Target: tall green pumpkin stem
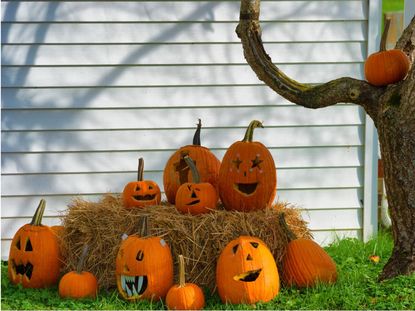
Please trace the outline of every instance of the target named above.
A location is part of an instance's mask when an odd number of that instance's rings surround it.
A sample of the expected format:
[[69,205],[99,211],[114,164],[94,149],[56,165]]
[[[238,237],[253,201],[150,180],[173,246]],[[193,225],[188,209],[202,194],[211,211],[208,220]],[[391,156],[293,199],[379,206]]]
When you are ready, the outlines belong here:
[[185,285],[185,264],[183,255],[179,255],[179,287],[184,287]]
[[297,237],[293,231],[289,228],[285,220],[285,213],[280,213],[279,218],[279,220],[280,224],[286,233],[288,238],[288,240],[289,242],[297,239]]
[[39,204],[33,217],[30,223],[30,225],[36,226],[40,226],[43,224],[41,224],[45,208],[46,204],[46,201],[43,199],[41,199]]
[[147,237],[148,235],[148,217],[149,216],[145,215],[141,217],[140,222],[140,237],[143,238]]
[[144,165],[144,159],[141,157],[140,157],[138,162],[137,181],[143,181]]
[[199,117],[198,121],[197,128],[194,135],[193,140],[193,145],[196,145],[201,146],[201,140],[200,136],[202,123],[201,125],[201,120]]
[[257,120],[252,120],[254,121],[251,121],[247,129],[244,137],[242,141],[245,142],[252,142],[253,140],[253,133],[255,128],[262,128],[264,127],[262,123],[263,122],[261,122]]
[[85,244],[83,248],[82,253],[78,262],[78,264],[76,270],[77,273],[80,274],[82,273],[84,266],[85,260],[89,250],[89,245],[87,244]]
[[184,158],[184,159],[186,163],[189,167],[191,171],[193,182],[194,183],[200,183],[200,175],[194,162],[187,154]]

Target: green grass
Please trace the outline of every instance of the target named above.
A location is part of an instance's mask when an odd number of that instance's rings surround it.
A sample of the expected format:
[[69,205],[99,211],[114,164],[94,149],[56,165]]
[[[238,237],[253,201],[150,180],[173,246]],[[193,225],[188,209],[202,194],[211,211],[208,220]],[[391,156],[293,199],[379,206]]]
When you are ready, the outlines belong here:
[[[326,249],[337,263],[339,279],[337,283],[331,286],[321,285],[311,289],[282,288],[278,296],[272,301],[268,303],[259,303],[255,306],[243,305],[223,305],[216,294],[212,295],[206,293],[206,309],[312,309],[349,310],[374,309],[383,310],[390,309],[415,310],[415,275],[404,277],[400,277],[380,283],[377,282],[377,277],[391,252],[392,246],[392,240],[389,233],[382,232],[378,237],[365,244],[355,239],[346,239],[338,241]],[[97,299],[78,301],[60,298],[57,292],[57,287],[53,288],[40,290],[17,287],[10,284],[7,275],[7,263],[2,262],[1,291],[1,309],[91,309],[97,310],[144,309],[166,309],[162,302],[151,303],[144,301],[136,303],[129,303],[120,299],[116,290],[108,291],[101,291]],[[381,259],[377,265],[373,263],[367,258],[375,252]]]
[[404,0],[383,0],[382,5],[382,10],[383,12],[387,12],[402,11],[404,8]]

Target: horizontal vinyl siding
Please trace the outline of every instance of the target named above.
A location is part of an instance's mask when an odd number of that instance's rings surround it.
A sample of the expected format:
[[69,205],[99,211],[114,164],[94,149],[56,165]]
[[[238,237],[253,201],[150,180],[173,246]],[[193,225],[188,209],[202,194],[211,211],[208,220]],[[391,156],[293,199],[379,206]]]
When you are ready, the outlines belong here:
[[[126,182],[134,179],[138,155],[146,160],[145,177],[162,184],[162,171],[169,156],[179,147],[191,143],[197,119],[202,117],[202,144],[208,147],[221,159],[230,143],[241,139],[250,120],[257,119],[264,121],[265,128],[256,130],[255,137],[269,148],[276,162],[278,182],[278,200],[289,202],[301,208],[317,241],[327,243],[338,237],[362,237],[362,228],[365,114],[359,107],[346,103],[319,110],[310,110],[296,106],[277,95],[259,81],[244,59],[241,44],[235,33],[239,15],[240,1],[2,1],[2,10],[2,134],[2,257],[7,257],[10,240],[19,226],[30,221],[40,199],[46,198],[45,224],[58,224],[63,211],[76,195],[95,202],[106,192],[119,193]],[[261,5],[261,23],[265,48],[277,65],[293,78],[306,83],[320,83],[343,76],[361,77],[367,49],[367,0],[305,1],[263,1]]]

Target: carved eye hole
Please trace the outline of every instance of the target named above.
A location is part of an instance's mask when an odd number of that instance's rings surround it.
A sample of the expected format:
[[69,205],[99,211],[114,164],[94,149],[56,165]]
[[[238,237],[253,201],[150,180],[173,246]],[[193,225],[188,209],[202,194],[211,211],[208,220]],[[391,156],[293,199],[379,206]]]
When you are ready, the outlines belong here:
[[21,245],[20,238],[19,238],[15,245],[18,250],[22,249],[21,248]]
[[149,185],[148,188],[150,190],[154,189],[153,188],[153,186]]
[[260,160],[258,154],[254,160],[251,160],[252,164],[252,168],[258,167],[259,169],[260,167],[260,163],[264,162],[262,161],[264,160]]
[[240,165],[242,162],[243,161],[239,159],[239,156],[237,159],[232,161],[236,168],[237,168],[239,171]]
[[33,249],[32,245],[30,241],[30,239],[28,239],[26,243],[25,250],[26,251],[33,251]]
[[259,244],[260,243],[254,242],[250,242],[250,243],[254,248],[258,248]]
[[137,254],[136,259],[138,261],[142,261],[144,256],[143,251],[141,250],[139,250]]
[[238,246],[240,245],[237,244],[232,248],[233,254],[237,254],[236,253],[238,249]]

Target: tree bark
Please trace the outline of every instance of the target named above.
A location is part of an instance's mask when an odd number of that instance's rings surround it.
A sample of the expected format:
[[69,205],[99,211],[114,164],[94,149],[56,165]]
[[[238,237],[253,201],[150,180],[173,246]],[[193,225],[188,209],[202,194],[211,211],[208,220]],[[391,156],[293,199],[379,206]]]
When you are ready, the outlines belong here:
[[[272,61],[264,49],[261,37],[261,30],[259,22],[260,8],[260,0],[241,0],[240,20],[236,30],[243,46],[244,55],[248,63],[260,79],[277,93],[292,102],[305,107],[315,109],[346,102],[354,103],[363,107],[368,115],[372,118],[378,131],[381,150],[385,173],[385,181],[388,197],[394,243],[393,253],[380,276],[380,280],[391,278],[398,275],[407,275],[415,272],[415,70],[413,64],[405,80],[386,87],[375,87],[364,81],[347,77],[341,78],[317,85],[309,85],[298,82],[285,75]],[[415,53],[415,16],[405,30],[397,44],[397,48],[402,49],[413,61]]]

